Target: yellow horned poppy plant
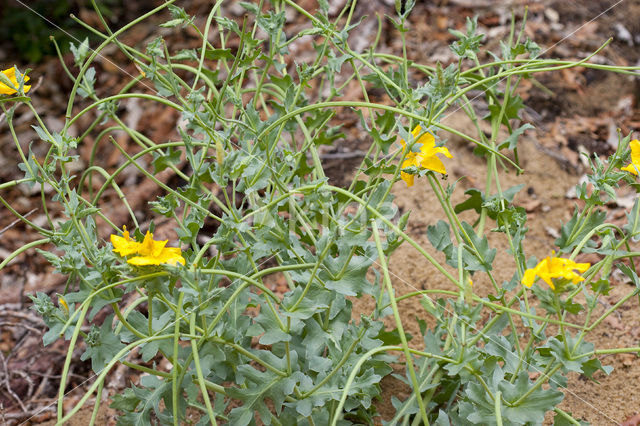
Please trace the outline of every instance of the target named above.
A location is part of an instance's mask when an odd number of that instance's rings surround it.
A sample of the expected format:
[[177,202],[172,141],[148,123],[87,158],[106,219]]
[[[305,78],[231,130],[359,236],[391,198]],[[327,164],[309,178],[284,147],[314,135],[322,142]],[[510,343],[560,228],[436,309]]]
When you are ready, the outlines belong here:
[[640,170],[640,140],[635,139],[630,142],[631,154],[631,163],[626,166],[621,168],[621,169],[629,172],[635,175],[638,175],[638,170]]
[[138,266],[168,264],[175,265],[178,263],[184,265],[185,261],[181,254],[180,248],[174,247],[164,247],[169,240],[159,241],[153,240],[153,234],[148,230],[142,243],[137,242],[131,239],[128,232],[124,226],[122,237],[114,234],[111,235],[110,240],[114,247],[113,251],[124,257],[129,255],[136,254],[137,256],[131,257],[126,261],[130,264]]
[[[20,85],[17,80],[15,66],[10,68],[2,71],[2,72],[13,84],[16,88]],[[4,83],[0,82],[0,94],[5,95],[10,95],[15,93],[18,91]],[[24,85],[23,89],[25,93],[29,91],[31,87],[30,85]],[[25,82],[31,79],[27,76],[24,76],[24,80]]]
[[553,257],[547,257],[539,262],[534,268],[528,269],[525,272],[522,280],[522,284],[530,288],[535,281],[536,276],[544,280],[552,290],[556,290],[553,278],[562,278],[571,281],[574,285],[584,280],[582,276],[574,271],[583,273],[590,267],[590,263],[577,263],[569,259],[555,257],[555,252]]
[[[448,158],[452,158],[452,156],[446,147],[435,147],[435,137],[430,133],[426,132],[416,140],[416,144],[421,144],[419,152],[415,152],[411,151],[407,153],[402,164],[402,169],[413,166],[434,171],[442,174],[446,174],[446,170],[444,165],[440,159],[435,154],[443,154]],[[405,172],[401,172],[401,177],[406,183],[409,188],[414,185],[414,175]],[[422,130],[421,126],[417,125],[412,132],[413,137],[416,139]],[[401,140],[403,150],[407,149],[405,141]]]

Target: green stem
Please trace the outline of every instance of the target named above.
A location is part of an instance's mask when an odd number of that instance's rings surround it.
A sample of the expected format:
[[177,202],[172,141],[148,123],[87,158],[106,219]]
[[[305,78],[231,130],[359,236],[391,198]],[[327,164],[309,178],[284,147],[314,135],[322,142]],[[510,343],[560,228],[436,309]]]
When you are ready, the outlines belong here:
[[[101,371],[94,382],[85,393],[83,397],[78,402],[62,419],[58,419],[57,424],[63,424],[69,421],[83,406],[100,384],[105,380],[106,376],[119,360],[135,347],[138,347],[146,343],[158,340],[170,339],[174,336],[171,334],[167,335],[151,336],[147,338],[135,341],[126,346],[117,353],[107,364]],[[68,374],[68,368],[66,372],[63,369],[63,381],[66,374]]]
[[172,373],[169,373],[158,370],[141,365],[140,365],[124,360],[123,359],[122,364],[130,368],[152,375],[169,379],[172,377]]
[[64,407],[63,403],[65,394],[66,383],[69,373],[69,369],[78,336],[80,333],[81,327],[90,305],[88,303],[82,310],[76,323],[69,345],[65,361],[60,378],[57,408],[57,414],[58,424],[64,423],[63,415]]
[[632,297],[639,293],[640,293],[640,288],[636,288],[620,300],[604,313],[586,329],[587,333],[591,331],[597,326],[607,317],[616,310],[623,304]]
[[172,386],[173,422],[175,426],[179,426],[179,415],[178,394],[181,390],[178,387],[178,375],[181,369],[180,366],[179,351],[180,326],[182,318],[181,314],[183,306],[184,292],[179,292],[178,303],[176,314],[176,318],[174,322],[173,348]]
[[102,402],[101,400],[102,398],[102,394],[104,386],[104,382],[101,382],[101,383],[97,390],[96,399],[92,413],[92,415],[90,421],[89,426],[93,426],[96,422],[100,407]]
[[[217,423],[215,419],[215,415],[213,410],[207,390],[204,383],[204,377],[200,363],[198,348],[197,342],[192,339],[191,343],[193,358],[196,370],[201,392],[206,406],[209,417],[209,421],[215,426]],[[195,312],[192,312],[190,318],[190,333],[195,335],[195,324],[196,316]]]
[[554,410],[557,414],[558,415],[566,420],[572,424],[576,426],[581,426],[582,424],[568,413],[557,407],[554,407]]
[[[351,107],[373,108],[391,112],[414,119],[420,122],[424,122],[424,117],[405,110],[400,108],[395,107],[382,104],[362,102],[363,101],[333,101],[329,102],[320,102],[302,107],[294,110],[284,115],[265,128],[261,133],[257,135],[256,140],[260,140],[276,128],[290,119],[309,111],[317,110],[325,110],[330,108]],[[463,133],[441,123],[431,123],[436,127],[461,137],[495,154],[510,164],[519,172],[523,171],[514,161],[487,145]]]
[[49,238],[37,240],[24,245],[13,252],[3,260],[0,264],[0,271],[11,261],[22,253],[30,249],[39,245],[45,244],[50,242]]
[[546,383],[549,377],[553,376],[563,365],[559,364],[544,375],[538,378],[534,384],[530,387],[528,391],[524,394],[516,401],[509,406],[515,407],[519,406],[525,399],[539,388],[545,383]]
[[130,28],[134,26],[143,20],[153,15],[174,2],[176,0],[166,0],[163,4],[129,23],[124,26],[110,36],[94,50],[92,52],[81,68],[72,88],[70,94],[65,117],[66,119],[65,125],[61,133],[65,135],[68,129],[76,94],[82,78],[95,58],[100,54],[100,51],[113,42],[116,38],[118,36]]
[[420,393],[420,389],[415,370],[412,357],[410,353],[400,314],[398,308],[390,278],[388,269],[377,226],[375,220],[371,220],[373,234],[378,252],[378,261],[383,272],[383,277],[392,308],[395,321],[402,345],[411,380],[414,390],[423,422],[427,426],[430,424],[428,420],[427,413]]
[[[363,364],[374,355],[381,352],[394,351],[404,351],[403,346],[396,346],[388,345],[372,349],[362,355],[358,361],[354,366],[344,386],[339,404],[333,412],[333,418],[330,426],[336,426],[339,419],[348,395],[349,390],[355,380],[355,378]],[[416,355],[439,360],[449,363],[456,364],[457,362],[453,359],[430,353],[412,349],[409,349],[409,352]]]
[[334,376],[342,367],[344,365],[364,334],[365,331],[364,328],[360,332],[358,338],[354,340],[343,356],[339,363],[335,366],[331,372],[326,376],[315,386],[310,390],[302,394],[300,399],[306,398],[312,395]]
[[496,423],[497,426],[502,426],[502,422],[501,403],[501,391],[499,391],[495,394],[494,399],[494,408]]

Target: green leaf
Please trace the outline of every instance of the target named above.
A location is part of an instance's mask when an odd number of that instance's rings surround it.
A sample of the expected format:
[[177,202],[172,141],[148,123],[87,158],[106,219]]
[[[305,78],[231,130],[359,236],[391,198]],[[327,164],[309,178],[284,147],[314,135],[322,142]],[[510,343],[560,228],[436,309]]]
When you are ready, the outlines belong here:
[[590,285],[592,292],[603,295],[607,296],[609,293],[611,289],[610,283],[608,279],[603,279],[601,278],[596,281],[592,281]]
[[603,367],[598,360],[586,355],[592,353],[594,349],[594,345],[588,342],[582,341],[578,344],[579,340],[579,333],[575,336],[567,335],[567,345],[571,353],[568,355],[562,335],[550,338],[547,343],[539,348],[541,354],[548,356],[550,355],[562,364],[564,371],[571,371],[581,373],[590,378],[595,371],[602,370],[608,375],[612,368]]
[[[336,258],[328,257],[323,264],[327,267],[328,272],[323,270],[319,274],[320,279],[322,280],[326,288],[347,296],[359,296],[362,292],[369,293],[372,289],[371,284],[366,277],[370,267],[377,256],[372,250],[364,256],[352,256],[349,260],[349,253],[346,251]],[[344,270],[345,262],[349,262],[348,266]]]
[[513,130],[507,139],[503,142],[498,145],[498,149],[503,149],[505,148],[511,150],[515,149],[517,146],[518,138],[527,130],[531,129],[535,129],[535,127],[528,123],[526,123],[514,130]]
[[[304,290],[303,286],[298,286],[292,291],[286,294],[282,301],[282,305],[287,309],[282,313],[286,317],[302,320],[310,318],[315,314],[326,310],[330,305],[332,298],[332,292],[326,290],[318,285],[312,285],[308,290],[306,296],[300,299]],[[297,303],[295,311],[292,307]]]
[[606,211],[596,210],[586,218],[579,216],[577,207],[571,219],[560,228],[561,233],[560,237],[555,240],[555,244],[561,249],[561,252],[566,253],[570,251],[579,244],[580,241],[594,228],[604,223],[606,216]]
[[166,28],[170,28],[175,27],[183,23],[183,20],[178,18],[179,19],[172,19],[164,23],[158,25],[161,27]]
[[513,345],[503,334],[498,336],[492,336],[486,344],[484,350],[488,354],[496,357],[500,361],[504,361],[504,371],[511,374],[514,374],[520,366],[520,360],[517,353],[514,349]]
[[[511,119],[520,119],[519,114],[524,107],[523,99],[518,95],[508,97],[506,106],[504,109],[504,113],[502,116],[502,124],[508,126]],[[489,111],[488,115],[484,117],[485,119],[489,118],[492,120],[497,119],[502,111],[502,104],[493,104],[488,106]]]
[[88,343],[87,348],[81,356],[81,360],[91,359],[93,372],[100,373],[105,367],[125,346],[121,341],[119,336],[114,334],[111,327],[113,315],[106,317],[97,335],[93,340],[92,344]]
[[[231,49],[213,49],[207,48],[205,51],[205,58],[211,60],[218,60],[222,59],[227,60],[233,60],[235,57],[231,51]],[[199,55],[201,51],[200,49]]]
[[[125,413],[118,417],[118,425],[123,425],[146,426],[152,424],[151,415],[152,413],[166,421],[168,416],[160,408],[160,402],[164,398],[166,404],[171,402],[171,398],[165,397],[171,395],[172,387],[171,382],[165,382],[155,376],[143,376],[140,381],[143,386],[147,388],[133,386],[129,388],[121,395],[114,395],[112,398],[113,402],[110,407],[123,411]],[[169,407],[165,411],[170,412]]]
[[80,68],[82,65],[89,52],[89,40],[87,36],[82,42],[78,44],[77,48],[72,41],[69,44],[69,48],[73,55],[75,65]]
[[436,250],[441,251],[453,244],[452,243],[450,235],[450,229],[449,224],[442,220],[439,220],[435,226],[431,225],[427,227],[427,236],[430,242]]
[[460,213],[467,210],[474,209],[477,213],[481,212],[483,201],[484,203],[484,193],[472,187],[471,189],[466,190],[464,194],[470,196],[466,200],[461,203],[457,204],[454,208],[455,213]]
[[42,182],[43,180],[40,176],[39,169],[35,159],[35,155],[33,153],[31,149],[31,143],[29,146],[29,151],[26,164],[22,162],[18,164],[18,168],[25,173],[24,178],[29,180],[27,183],[32,189],[36,182]]
[[255,319],[255,324],[258,324],[265,332],[258,342],[263,345],[271,345],[278,342],[287,342],[291,340],[291,335],[281,330],[280,323],[286,323],[282,319],[278,320],[275,313],[271,310],[266,303],[261,305],[260,314]]
[[259,9],[257,5],[252,3],[246,2],[240,2],[239,4],[246,10],[254,15],[256,15],[259,13]]
[[638,288],[640,288],[640,279],[634,270],[633,270],[628,266],[622,263],[618,263],[616,266],[626,275],[628,276],[634,285]]
[[465,191],[465,195],[470,196],[464,202],[457,204],[454,208],[454,210],[457,214],[466,210],[474,209],[477,213],[481,212],[482,208],[486,208],[488,215],[491,219],[496,220],[499,213],[507,210],[512,203],[515,196],[524,186],[524,184],[520,184],[511,187],[502,192],[502,199],[498,194],[492,195],[487,197],[484,193],[474,188]]
[[318,0],[318,4],[324,16],[328,16],[329,4],[327,0]]
[[449,32],[459,39],[450,45],[450,49],[460,58],[475,58],[479,50],[480,44],[485,34],[476,34],[477,28],[477,15],[472,19],[466,17],[466,27],[467,31],[466,34],[456,30],[450,29]]
[[170,12],[173,19],[159,25],[160,27],[167,28],[172,28],[180,25],[184,27],[192,23],[194,18],[194,17],[189,16],[183,8],[173,5],[169,5],[168,8]]
[[613,370],[613,366],[603,366],[598,358],[592,358],[582,364],[582,371],[583,375],[591,380],[596,383],[600,383],[593,378],[593,374],[598,371],[603,371],[608,376]]
[[218,25],[227,30],[229,30],[233,32],[238,35],[241,35],[241,32],[240,28],[236,22],[228,18],[221,16],[215,16],[214,19]]
[[118,394],[114,394],[111,398],[113,402],[110,406],[112,408],[123,411],[134,411],[140,402],[140,400],[132,388],[126,388],[123,393]]
[[[503,417],[516,424],[533,424],[542,423],[546,412],[551,410],[563,400],[564,394],[557,390],[538,388],[524,398],[517,406],[511,407],[504,405],[502,409]],[[514,403],[528,392],[529,392],[533,384],[529,378],[528,372],[522,371],[518,376],[513,385],[507,381],[502,381],[499,386],[503,393],[503,397],[507,402]]]
[[[376,337],[378,339],[382,341],[386,345],[400,345],[402,342],[399,331],[397,328],[389,331],[381,330]],[[414,337],[410,334],[405,332],[405,337],[408,342]]]
[[477,253],[473,252],[466,246],[464,247],[463,258],[467,270],[481,270],[487,272],[492,270],[492,265],[497,251],[494,247],[492,250],[489,246],[487,237],[484,234],[481,238],[477,236],[472,226],[465,222],[462,222],[462,227],[470,239]]
[[94,67],[90,67],[84,74],[82,79],[82,83],[78,87],[77,92],[81,97],[86,98],[90,96],[95,93],[94,87],[96,80],[96,72]]
[[172,165],[177,165],[180,161],[181,155],[181,151],[173,148],[174,147],[168,147],[164,152],[160,151],[153,151],[153,158],[152,162],[154,169],[154,175],[164,170],[168,167]]
[[248,365],[240,365],[237,370],[244,380],[245,388],[239,388],[235,387],[227,388],[227,395],[238,400],[242,401],[242,406],[234,408],[229,415],[230,423],[236,426],[246,426],[253,420],[255,411],[264,424],[270,424],[271,416],[271,412],[265,403],[265,399],[270,399],[273,403],[276,413],[280,413],[284,400],[287,396],[292,394],[296,381],[293,377],[281,377],[269,371],[261,372]]
[[632,241],[636,241],[640,240],[640,198],[637,197],[632,208],[630,212],[626,213],[627,219],[627,223],[622,228],[629,233],[632,237]]

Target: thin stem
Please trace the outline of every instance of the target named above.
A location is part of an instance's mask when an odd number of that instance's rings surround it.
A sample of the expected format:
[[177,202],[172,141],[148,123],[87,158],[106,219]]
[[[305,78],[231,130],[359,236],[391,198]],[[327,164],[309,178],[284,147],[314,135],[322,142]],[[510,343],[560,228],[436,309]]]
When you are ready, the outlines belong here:
[[420,394],[420,389],[415,370],[412,357],[410,353],[400,314],[398,308],[390,278],[388,269],[377,226],[375,220],[371,220],[371,225],[378,253],[378,261],[383,272],[383,277],[387,290],[393,312],[397,330],[398,330],[411,380],[418,404],[423,423],[428,426],[430,424],[427,417],[427,412]]
[[[200,360],[197,342],[192,339],[191,342],[192,353],[197,375],[200,388],[207,410],[209,416],[209,420],[214,426],[218,424],[215,419],[215,416],[206,387],[204,383],[204,377],[200,363]],[[192,312],[190,316],[190,333],[195,335],[195,327],[196,313]]]

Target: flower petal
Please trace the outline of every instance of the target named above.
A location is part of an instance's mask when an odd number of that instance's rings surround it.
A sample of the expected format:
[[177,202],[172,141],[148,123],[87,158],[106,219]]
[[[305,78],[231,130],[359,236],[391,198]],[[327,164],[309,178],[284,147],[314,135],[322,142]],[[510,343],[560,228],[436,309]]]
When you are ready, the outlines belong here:
[[401,176],[402,180],[404,180],[407,185],[407,187],[410,187],[414,185],[414,180],[415,176],[414,175],[403,172],[401,172]]
[[[3,74],[8,77],[13,84],[16,88],[19,86],[16,75],[15,67],[12,67],[2,71]],[[7,95],[17,93],[17,90],[5,84],[0,83],[0,94]],[[23,85],[23,90],[25,93],[29,91],[31,87],[30,85]],[[24,80],[25,82],[31,79],[27,76],[24,76]]]
[[627,171],[635,175],[638,175],[638,170],[640,170],[640,140],[635,139],[630,142],[631,154],[631,163],[626,166],[621,168],[621,170]]
[[171,247],[162,249],[160,253],[156,256],[137,256],[132,258],[128,260],[128,263],[137,266],[159,265],[164,264],[168,264],[175,265],[179,263],[183,265],[185,264],[185,261],[181,254],[180,248]]
[[589,263],[574,263],[573,265],[573,269],[575,269],[582,273],[586,272],[590,267],[592,265]]
[[553,273],[552,265],[554,260],[548,257],[541,260],[535,268],[536,274],[548,285],[553,289],[555,289],[552,279],[556,277]]
[[630,142],[631,154],[632,163],[638,166],[640,166],[640,141],[636,139],[635,139]]
[[404,169],[413,166],[417,165],[416,154],[414,153],[409,153],[405,158],[405,159],[402,164],[401,168]]
[[160,241],[153,240],[153,235],[151,232],[147,231],[144,239],[140,246],[139,253],[144,256],[158,256],[161,252],[165,245],[167,244],[168,240]]
[[426,131],[416,142],[416,143],[421,144],[420,150],[421,152],[431,154],[433,151],[434,146],[435,148],[435,140],[434,136],[430,133]]
[[412,131],[411,133],[415,140],[418,136],[422,130],[421,126],[419,123]]
[[138,266],[159,265],[162,263],[159,259],[154,257],[148,256],[137,256],[127,260],[128,263],[134,265]]
[[536,273],[535,269],[527,269],[524,274],[522,280],[522,284],[530,288],[534,282],[535,281]]
[[434,153],[442,154],[446,156],[448,158],[453,158],[452,154],[449,151],[446,147],[436,147],[433,149]]
[[591,265],[588,263],[577,263],[570,259],[555,257],[555,253],[553,253],[554,257],[547,257],[540,261],[534,268],[526,270],[522,280],[522,284],[530,287],[534,280],[536,275],[546,282],[552,290],[556,289],[553,279],[565,279],[571,281],[574,285],[585,280],[579,273],[584,273]]
[[430,156],[421,158],[420,166],[426,169],[428,169],[442,174],[446,174],[446,170],[444,165],[440,159],[434,155]]
[[127,238],[112,234],[110,237],[110,241],[114,247],[113,251],[124,257],[137,252],[140,246],[140,243],[131,240]]
[[[638,170],[637,172],[636,168],[633,163],[630,163],[630,164],[626,166],[621,168],[621,170],[630,172],[631,173],[635,175],[638,175]],[[637,168],[640,169],[640,167]]]

